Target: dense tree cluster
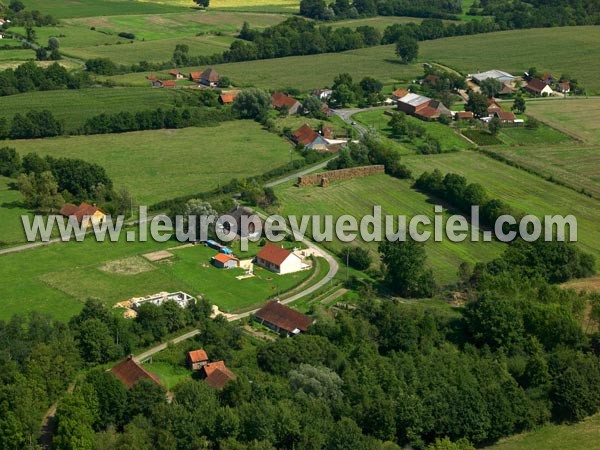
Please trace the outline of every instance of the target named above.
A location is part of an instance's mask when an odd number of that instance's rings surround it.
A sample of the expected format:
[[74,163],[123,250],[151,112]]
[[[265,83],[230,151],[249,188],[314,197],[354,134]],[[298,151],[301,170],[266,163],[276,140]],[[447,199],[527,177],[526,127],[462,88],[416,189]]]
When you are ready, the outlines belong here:
[[383,83],[369,76],[365,77],[359,82],[355,83],[349,73],[343,73],[335,76],[332,88],[332,93],[328,101],[330,106],[339,108],[342,107],[347,107],[355,104],[362,108],[374,105],[381,104],[384,98],[381,92],[383,87]]
[[61,89],[77,89],[89,85],[90,81],[88,75],[84,73],[70,73],[58,63],[54,63],[45,68],[39,66],[33,62],[28,62],[19,66],[15,69],[7,69],[0,72],[0,96],[4,96],[33,91],[41,91]]
[[14,139],[32,139],[58,136],[63,134],[64,130],[64,126],[62,122],[56,119],[52,113],[48,110],[44,110],[38,111],[32,110],[24,114],[18,113],[13,117],[9,127],[5,120],[0,120],[0,137]]
[[[110,309],[96,301],[88,301],[81,312],[67,324],[36,313],[26,317],[16,316],[8,322],[0,321],[0,338],[2,345],[0,352],[0,447],[4,450],[21,450],[37,440],[42,416],[54,401],[64,394],[69,384],[73,383],[80,369],[126,356],[135,349],[144,347],[183,327],[204,323],[210,313],[210,306],[202,301],[183,309],[170,301],[161,306],[142,306],[139,318],[127,320],[115,315]],[[164,391],[156,385],[141,383],[127,393],[118,380],[104,370],[98,369],[89,374],[80,389],[83,395],[65,396],[58,414],[56,448],[86,449],[86,436],[93,438],[99,424],[122,424],[122,411],[132,415],[147,413],[156,404],[164,402]],[[92,398],[88,383],[102,387],[100,396]],[[102,411],[100,416],[89,415],[90,404]]]
[[375,164],[380,164],[385,166],[385,172],[391,176],[402,179],[411,178],[411,173],[409,169],[400,162],[400,157],[396,151],[386,144],[374,133],[366,133],[359,143],[351,143],[347,148],[340,150],[338,158],[331,160],[326,167],[331,170]]

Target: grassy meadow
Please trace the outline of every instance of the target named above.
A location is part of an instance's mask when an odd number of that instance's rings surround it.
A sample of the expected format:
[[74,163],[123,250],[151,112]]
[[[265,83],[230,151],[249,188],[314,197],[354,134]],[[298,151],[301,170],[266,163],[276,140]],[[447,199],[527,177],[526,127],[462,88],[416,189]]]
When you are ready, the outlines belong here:
[[172,107],[177,97],[184,94],[176,90],[140,88],[91,88],[76,90],[62,90],[26,93],[2,98],[3,107],[0,111],[0,116],[10,120],[16,112],[25,113],[31,110],[51,110],[55,117],[64,122],[66,130],[71,131],[77,130],[89,118],[102,113],[113,113],[119,111],[127,111],[134,112],[161,107],[166,108]]
[[24,0],[23,2],[29,10],[39,10],[45,14],[49,14],[60,19],[64,18],[87,17],[109,15],[161,14],[175,12],[183,12],[192,9],[194,5],[191,1],[184,5],[183,1],[179,5],[174,2],[169,2],[172,4],[163,4],[156,2],[146,2],[135,0],[52,0],[46,1],[42,0]]
[[17,190],[10,189],[10,185],[15,180],[0,176],[0,247],[24,241],[25,237],[22,230],[20,216],[31,213],[21,206],[22,196]]
[[103,165],[117,187],[127,187],[138,204],[148,204],[185,195],[204,192],[232,179],[260,174],[270,169],[287,163],[290,158],[290,149],[288,144],[278,136],[265,131],[254,121],[234,121],[223,123],[216,127],[147,131],[118,134],[66,137],[47,139],[14,141],[9,144],[23,154],[31,152],[58,157],[79,158]]
[[486,447],[490,450],[561,450],[565,449],[576,450],[586,450],[597,448],[598,444],[598,438],[600,434],[600,414],[597,414],[579,423],[570,425],[548,425],[533,431],[506,438],[491,447]]
[[[281,203],[281,213],[285,216],[292,214],[317,214],[322,215],[331,214],[336,218],[345,214],[350,214],[359,220],[362,216],[373,213],[373,205],[381,205],[383,214],[415,216],[420,213],[433,218],[433,205],[427,196],[410,188],[411,182],[397,179],[384,175],[378,175],[333,183],[328,188],[315,187],[297,188],[290,183],[275,189]],[[438,242],[432,240],[426,243],[428,263],[434,270],[436,280],[441,283],[448,283],[456,281],[458,267],[464,260],[472,263],[491,260],[500,254],[503,247],[498,243],[475,243],[466,241],[462,243],[453,243],[448,241]],[[343,250],[345,244],[336,240],[326,245],[336,252]],[[377,247],[377,243],[364,244],[372,251],[375,260]]]
[[469,182],[476,182],[482,184],[490,196],[506,201],[516,211],[539,216],[561,214],[574,214],[578,222],[578,244],[584,250],[600,257],[600,229],[597,224],[600,219],[600,201],[587,197],[568,188],[556,185],[539,177],[475,152],[461,152],[427,156],[423,155],[405,156],[402,160],[413,172],[413,176],[419,176],[422,172],[438,169],[443,173],[453,172],[465,176]]
[[[528,101],[527,106],[527,113],[545,123],[540,129],[553,130],[556,137],[566,137],[550,143],[555,145],[535,145],[538,143],[518,136],[518,142],[508,147],[490,147],[489,149],[547,177],[552,177],[578,190],[582,189],[600,200],[600,174],[597,169],[600,162],[600,99],[570,99],[566,101],[562,100]],[[511,132],[527,133],[526,129],[515,129]],[[500,137],[507,131],[503,130]]]

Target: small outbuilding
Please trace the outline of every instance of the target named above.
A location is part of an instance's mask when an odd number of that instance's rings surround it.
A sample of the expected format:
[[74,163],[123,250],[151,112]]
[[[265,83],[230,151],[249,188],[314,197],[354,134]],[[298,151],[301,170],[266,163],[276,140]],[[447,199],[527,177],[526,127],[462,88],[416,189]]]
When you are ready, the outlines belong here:
[[223,389],[229,381],[237,379],[237,376],[225,365],[224,361],[217,361],[204,365],[201,369],[201,373],[204,378],[204,380],[212,389]]
[[288,337],[296,335],[307,331],[309,326],[315,321],[312,318],[274,300],[269,302],[254,315],[255,320],[279,333],[285,333]]
[[203,366],[207,365],[209,363],[209,359],[206,351],[202,349],[199,349],[188,352],[187,356],[187,360],[188,366],[191,370],[201,370]]
[[239,264],[239,260],[233,256],[228,254],[222,253],[217,253],[211,260],[213,265],[218,268],[225,269],[236,268]]
[[110,369],[111,373],[124,384],[127,389],[131,388],[136,383],[145,379],[150,380],[159,385],[160,385],[160,381],[157,376],[149,372],[134,360],[132,355],[125,359],[115,366]]

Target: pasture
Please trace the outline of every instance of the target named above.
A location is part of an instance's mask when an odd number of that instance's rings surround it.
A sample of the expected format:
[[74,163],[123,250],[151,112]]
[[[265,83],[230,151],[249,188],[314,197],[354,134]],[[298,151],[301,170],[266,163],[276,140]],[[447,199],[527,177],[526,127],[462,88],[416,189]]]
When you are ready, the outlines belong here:
[[[296,56],[274,59],[224,64],[213,66],[219,73],[228,77],[238,86],[254,86],[267,89],[282,89],[288,87],[292,87],[306,91],[332,85],[334,77],[343,72],[350,73],[357,82],[367,76],[372,76],[387,84],[399,83],[407,83],[422,73],[422,67],[418,65],[402,65],[395,56],[392,46],[366,48],[340,53],[334,53],[304,56]],[[107,77],[115,82],[130,85],[141,85],[145,80],[146,72]],[[207,67],[192,67],[179,69],[185,72],[203,70]]]
[[162,4],[158,2],[146,2],[135,0],[52,0],[46,1],[42,0],[24,0],[23,2],[29,10],[38,10],[45,14],[49,14],[60,19],[64,18],[89,17],[106,15],[153,14],[157,14],[188,11],[194,7],[191,1],[186,5],[168,4]]
[[[3,107],[0,111],[0,116],[10,120],[16,112],[25,113],[31,110],[51,110],[56,118],[63,121],[67,131],[74,131],[84,124],[88,118],[103,113],[112,113],[122,111],[134,112],[161,107],[166,108],[172,107],[178,96],[183,95],[181,91],[166,89],[134,88],[91,88],[87,89],[33,92],[3,97]],[[192,92],[185,92],[192,95]]]
[[[547,177],[552,177],[578,190],[583,189],[600,200],[600,175],[597,168],[600,163],[600,99],[570,99],[560,100],[528,101],[527,106],[527,114],[533,116],[549,126],[539,127],[551,130],[556,129],[557,136],[570,136],[580,141],[562,139],[555,145],[534,146],[535,142],[527,141],[519,136],[519,146],[501,147],[492,147],[491,150],[525,167],[533,170]],[[518,130],[524,132],[529,130]]]
[[600,433],[600,413],[582,420],[582,422],[568,425],[547,425],[535,430],[503,439],[496,444],[487,448],[490,450],[561,450],[567,448],[571,450],[585,450],[596,448],[598,443],[598,437]]
[[[249,308],[292,288],[310,276],[311,270],[281,276],[256,268],[254,278],[239,281],[235,277],[245,273],[240,269],[220,270],[209,265],[210,259],[216,252],[208,247],[198,246],[175,248],[178,244],[173,241],[164,243],[148,242],[96,242],[90,238],[80,243],[74,242],[54,244],[22,252],[0,256],[0,284],[2,288],[0,319],[7,319],[13,315],[35,311],[47,313],[59,319],[66,320],[80,310],[87,298],[94,297],[109,305],[137,296],[143,296],[159,292],[183,290],[193,295],[203,295],[222,310],[228,312]],[[168,261],[159,263],[150,263],[141,258],[142,253],[168,248],[175,256]],[[120,260],[133,258],[144,262],[142,270],[114,271],[106,269]]]
[[598,257],[600,253],[600,229],[597,224],[600,219],[600,201],[587,197],[572,190],[544,180],[536,175],[531,174],[475,152],[467,151],[437,155],[411,155],[403,157],[402,162],[413,170],[413,176],[419,176],[422,172],[438,169],[443,173],[453,172],[465,176],[469,182],[481,183],[491,197],[498,198],[508,203],[515,211],[539,216],[562,214],[572,214],[577,218],[578,228],[578,244],[584,250]]
[[[281,203],[281,213],[285,216],[292,214],[299,215],[333,215],[334,220],[344,214],[349,214],[360,220],[364,215],[373,214],[373,205],[381,205],[383,215],[407,215],[409,220],[413,215],[422,214],[433,218],[433,205],[427,196],[410,188],[411,182],[406,180],[400,180],[384,175],[378,175],[334,183],[326,188],[314,187],[298,188],[289,183],[275,189]],[[426,243],[429,264],[433,269],[436,279],[439,283],[450,283],[456,281],[458,268],[461,262],[465,261],[473,263],[492,260],[502,252],[502,245],[494,242],[487,243],[466,241],[462,243],[454,243],[447,240],[436,242],[432,240]],[[336,240],[330,243],[324,243],[334,251],[339,252],[346,248],[342,242]],[[366,246],[371,250],[374,261],[376,259],[377,243],[359,243]]]
[[15,181],[0,175],[0,247],[17,243],[24,241],[25,237],[21,224],[20,215],[30,215],[30,212],[21,206],[22,196],[17,190],[10,189],[10,184]]
[[58,157],[78,158],[103,165],[118,188],[123,187],[128,189],[138,204],[148,204],[185,195],[205,192],[231,180],[259,174],[288,162],[290,158],[290,146],[278,136],[265,131],[254,121],[233,121],[223,123],[216,127],[147,131],[118,134],[66,137],[38,140],[13,141],[10,145],[16,148],[22,155],[31,152]]
[[[210,10],[221,10],[241,12],[270,13],[298,13],[300,0],[212,0],[210,3]],[[188,7],[191,2],[187,0],[139,0],[143,2],[150,1],[172,6]]]

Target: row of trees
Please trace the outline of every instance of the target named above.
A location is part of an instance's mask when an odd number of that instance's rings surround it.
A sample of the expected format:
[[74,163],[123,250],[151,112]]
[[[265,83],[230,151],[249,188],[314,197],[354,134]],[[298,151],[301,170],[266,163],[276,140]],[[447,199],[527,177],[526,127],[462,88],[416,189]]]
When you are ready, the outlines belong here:
[[215,126],[222,122],[234,119],[230,109],[213,109],[179,108],[164,109],[160,107],[154,110],[147,110],[134,113],[127,111],[111,114],[103,113],[88,119],[80,130],[80,134],[96,134],[119,133],[134,131],[165,129],[176,129],[194,126],[200,127],[207,126]]
[[324,0],[301,0],[300,5],[300,15],[317,20],[332,20],[351,19],[361,17],[371,17],[376,15],[391,16],[406,16],[428,18],[432,17],[445,18],[455,18],[455,14],[460,14],[462,10],[460,2],[452,0],[385,0],[381,1],[371,0],[337,0],[328,3]]
[[17,113],[9,123],[5,118],[0,118],[0,138],[4,139],[8,138],[13,139],[31,139],[58,136],[64,134],[64,126],[62,122],[56,119],[52,113],[48,110],[40,110],[42,111],[31,110],[25,114]]

